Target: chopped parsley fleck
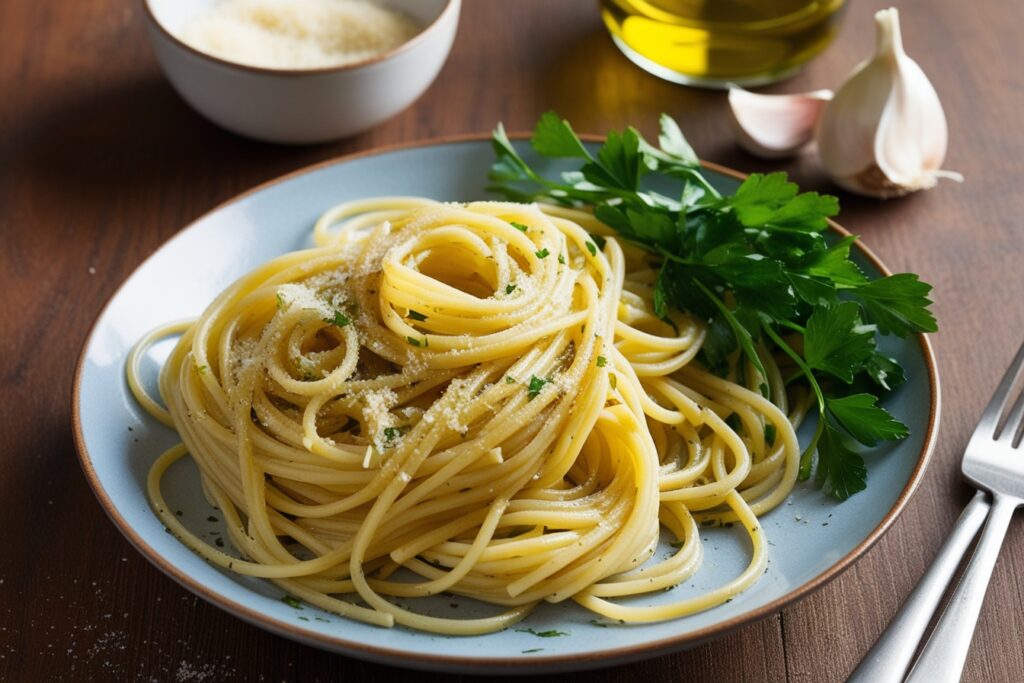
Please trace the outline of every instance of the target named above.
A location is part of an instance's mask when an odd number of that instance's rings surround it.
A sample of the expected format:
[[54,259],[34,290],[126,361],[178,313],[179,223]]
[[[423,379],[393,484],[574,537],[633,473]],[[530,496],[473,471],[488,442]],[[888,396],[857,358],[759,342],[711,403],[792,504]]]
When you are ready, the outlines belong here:
[[508,374],[505,378],[505,383],[508,384],[514,384],[518,381],[515,378]]
[[202,365],[197,367],[199,374],[204,374],[208,371],[208,366],[206,365]]
[[564,255],[560,254],[558,257],[558,263],[563,265],[566,264],[566,260]]
[[528,231],[528,226],[518,222],[514,221],[510,221],[511,225],[518,230],[524,233]]
[[557,637],[571,635],[567,632],[559,631],[554,629],[542,631],[537,631],[531,628],[527,628],[523,629],[516,629],[517,632],[529,633],[538,637],[545,638]]
[[323,318],[324,322],[335,326],[339,328],[343,328],[351,323],[351,319],[339,310],[335,310],[332,318]]
[[285,595],[281,597],[281,601],[293,608],[299,610],[303,609],[301,601],[297,598],[290,595]]
[[528,400],[532,400],[537,397],[545,385],[551,382],[552,380],[540,378],[532,374],[528,387]]
[[597,252],[597,246],[592,241],[586,241],[586,247],[592,256],[596,256]]
[[280,292],[275,294],[277,309],[283,311],[286,306],[285,301],[283,297]]
[[408,312],[408,317],[414,320],[419,321],[425,321],[427,318],[427,316],[414,310],[410,309]]
[[307,617],[301,616],[296,617],[300,620],[308,622],[309,620]]
[[426,346],[426,341],[425,337],[423,340],[410,336],[407,336],[407,342],[411,345],[415,347],[420,348]]
[[391,445],[394,441],[396,439],[402,436],[407,431],[408,427],[387,427],[383,429],[385,445]]
[[542,259],[546,258],[550,253],[547,248],[543,248],[538,251],[534,254],[538,257],[536,258]]
[[516,284],[515,283],[511,283],[506,286],[505,291],[506,295],[508,295],[512,293],[516,288]]
[[607,359],[603,356],[598,356],[596,360],[596,366],[599,367],[605,367],[607,364]]

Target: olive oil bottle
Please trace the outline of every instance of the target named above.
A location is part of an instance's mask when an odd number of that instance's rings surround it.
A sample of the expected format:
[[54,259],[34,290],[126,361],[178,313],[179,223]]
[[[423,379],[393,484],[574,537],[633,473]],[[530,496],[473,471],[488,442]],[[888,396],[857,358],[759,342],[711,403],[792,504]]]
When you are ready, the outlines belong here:
[[615,42],[627,57],[649,72],[675,82],[721,88],[729,84],[756,85],[780,80],[792,74],[802,65],[826,47],[835,35],[845,0],[601,0],[603,19]]

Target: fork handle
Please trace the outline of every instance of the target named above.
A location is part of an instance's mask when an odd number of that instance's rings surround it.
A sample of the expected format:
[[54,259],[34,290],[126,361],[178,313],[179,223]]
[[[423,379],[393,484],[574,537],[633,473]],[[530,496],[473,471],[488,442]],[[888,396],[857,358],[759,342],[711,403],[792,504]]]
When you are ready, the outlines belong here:
[[989,581],[1010,521],[1014,511],[1021,501],[1012,497],[994,494],[992,508],[977,546],[961,580],[951,597],[924,649],[907,679],[907,683],[957,683],[960,679]]
[[955,572],[972,541],[980,529],[989,510],[986,493],[978,491],[962,512],[951,534],[922,578],[882,635],[848,679],[848,683],[898,683],[903,681],[919,643]]

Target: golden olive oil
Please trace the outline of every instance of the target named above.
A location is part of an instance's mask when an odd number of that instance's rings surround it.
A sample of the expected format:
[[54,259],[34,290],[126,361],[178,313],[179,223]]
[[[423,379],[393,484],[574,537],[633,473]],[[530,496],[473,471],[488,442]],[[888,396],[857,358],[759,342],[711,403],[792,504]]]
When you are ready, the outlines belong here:
[[785,78],[826,47],[835,35],[844,0],[601,0],[603,19],[617,45],[633,61],[649,72],[675,82],[711,86],[764,84]]

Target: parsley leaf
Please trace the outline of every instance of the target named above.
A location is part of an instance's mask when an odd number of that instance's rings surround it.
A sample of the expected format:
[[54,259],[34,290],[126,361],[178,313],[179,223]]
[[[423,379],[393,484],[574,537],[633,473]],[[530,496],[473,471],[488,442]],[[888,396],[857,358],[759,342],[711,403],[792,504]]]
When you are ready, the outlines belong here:
[[521,223],[514,221],[510,221],[510,223],[513,227],[524,233],[528,232],[529,227]]
[[845,302],[834,306],[816,308],[807,323],[804,341],[804,354],[808,367],[829,373],[848,383],[852,383],[855,370],[860,369],[874,351],[875,343],[874,337],[875,327],[861,323],[859,316],[859,308],[854,302]]
[[734,196],[723,200],[725,205],[732,208],[743,225],[749,227],[761,227],[767,225],[792,228],[807,231],[822,231],[828,227],[827,219],[838,214],[838,203],[835,197],[823,196],[813,192],[799,194],[798,185],[787,181],[786,173],[777,172],[766,175],[756,173],[749,176],[737,190]]
[[578,157],[586,159],[591,158],[589,153],[574,133],[569,123],[553,112],[544,113],[536,126],[531,143],[533,147],[539,154],[549,157]]
[[867,473],[863,458],[844,444],[842,434],[833,427],[826,423],[817,446],[818,452],[818,466],[816,478],[826,491],[840,500],[845,500],[851,495],[866,488]]
[[906,379],[903,369],[895,360],[876,351],[865,361],[864,370],[873,382],[887,391],[902,385]]
[[547,248],[543,248],[534,253],[538,259],[543,259],[547,257],[550,253]]
[[933,332],[937,330],[937,325],[934,317],[927,307],[933,302],[926,297],[932,288],[929,284],[920,281],[916,274],[904,273],[882,278],[860,286],[853,290],[854,297],[864,306],[868,319],[876,323],[883,334],[894,334],[901,337],[920,332]]
[[414,310],[410,309],[407,316],[413,320],[419,321],[423,321],[427,320],[427,316]]
[[826,403],[829,411],[843,428],[860,443],[869,446],[875,446],[880,440],[899,440],[908,436],[909,432],[907,427],[882,408],[876,405],[877,398],[865,392],[839,398],[827,398]]

